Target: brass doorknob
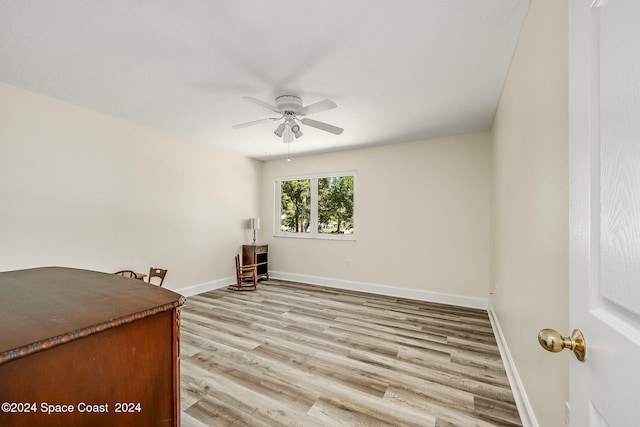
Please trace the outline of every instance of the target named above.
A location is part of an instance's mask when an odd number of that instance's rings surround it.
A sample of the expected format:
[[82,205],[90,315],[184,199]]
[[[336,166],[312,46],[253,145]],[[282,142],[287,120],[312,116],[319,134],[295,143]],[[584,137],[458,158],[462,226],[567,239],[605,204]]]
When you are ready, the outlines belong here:
[[574,329],[570,337],[562,337],[560,333],[552,329],[542,329],[538,335],[538,340],[541,346],[548,351],[553,352],[559,352],[565,349],[571,349],[579,361],[584,361],[586,353],[586,344],[582,333],[579,329]]

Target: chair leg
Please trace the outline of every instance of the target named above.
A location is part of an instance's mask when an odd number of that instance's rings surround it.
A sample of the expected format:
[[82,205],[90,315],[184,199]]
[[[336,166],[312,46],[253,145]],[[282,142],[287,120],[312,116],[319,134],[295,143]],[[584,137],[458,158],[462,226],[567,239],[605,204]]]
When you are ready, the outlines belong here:
[[238,278],[236,284],[229,285],[227,289],[229,290],[236,291],[250,291],[257,290],[257,284],[255,279],[254,279],[250,282],[245,281],[244,283],[242,279],[243,278]]
[[241,290],[241,283],[239,282],[235,283],[237,284],[230,285],[228,286],[228,290],[239,291]]

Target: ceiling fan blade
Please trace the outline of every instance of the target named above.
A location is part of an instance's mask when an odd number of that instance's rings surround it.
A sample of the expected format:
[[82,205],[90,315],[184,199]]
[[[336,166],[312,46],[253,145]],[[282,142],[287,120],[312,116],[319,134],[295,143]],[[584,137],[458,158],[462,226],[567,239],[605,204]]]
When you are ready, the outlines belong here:
[[300,120],[302,124],[317,128],[334,134],[339,135],[343,132],[343,129],[326,123],[307,118],[304,118]]
[[276,107],[259,99],[248,96],[242,96],[241,98],[244,100],[254,103],[270,111],[275,112],[279,112]]
[[278,120],[278,118],[264,118],[266,119],[261,119],[244,123],[233,125],[232,127],[238,129],[236,128],[241,128],[254,125],[257,124],[267,121],[271,121]]
[[285,128],[283,135],[283,142],[286,143],[291,143],[293,140],[293,134],[291,130],[291,127],[287,125]]
[[298,115],[306,115],[315,113],[335,108],[338,107],[334,101],[326,99],[304,107],[297,112]]

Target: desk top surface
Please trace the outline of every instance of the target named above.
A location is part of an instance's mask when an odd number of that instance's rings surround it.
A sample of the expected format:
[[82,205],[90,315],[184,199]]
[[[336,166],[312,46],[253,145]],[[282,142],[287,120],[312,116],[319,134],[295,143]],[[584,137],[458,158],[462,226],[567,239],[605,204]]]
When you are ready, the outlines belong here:
[[100,272],[59,267],[38,268],[0,273],[0,364],[57,345],[149,316],[176,308],[183,304],[184,297],[174,292],[142,281]]

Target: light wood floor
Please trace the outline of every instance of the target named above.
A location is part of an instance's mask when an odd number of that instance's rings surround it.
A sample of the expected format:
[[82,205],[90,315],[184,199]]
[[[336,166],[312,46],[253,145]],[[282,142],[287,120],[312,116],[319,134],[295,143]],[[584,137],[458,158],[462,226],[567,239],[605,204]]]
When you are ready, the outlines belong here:
[[220,289],[189,298],[181,310],[181,397],[183,426],[445,426],[517,426],[521,425],[486,311],[280,281],[262,281],[255,292],[236,292]]

